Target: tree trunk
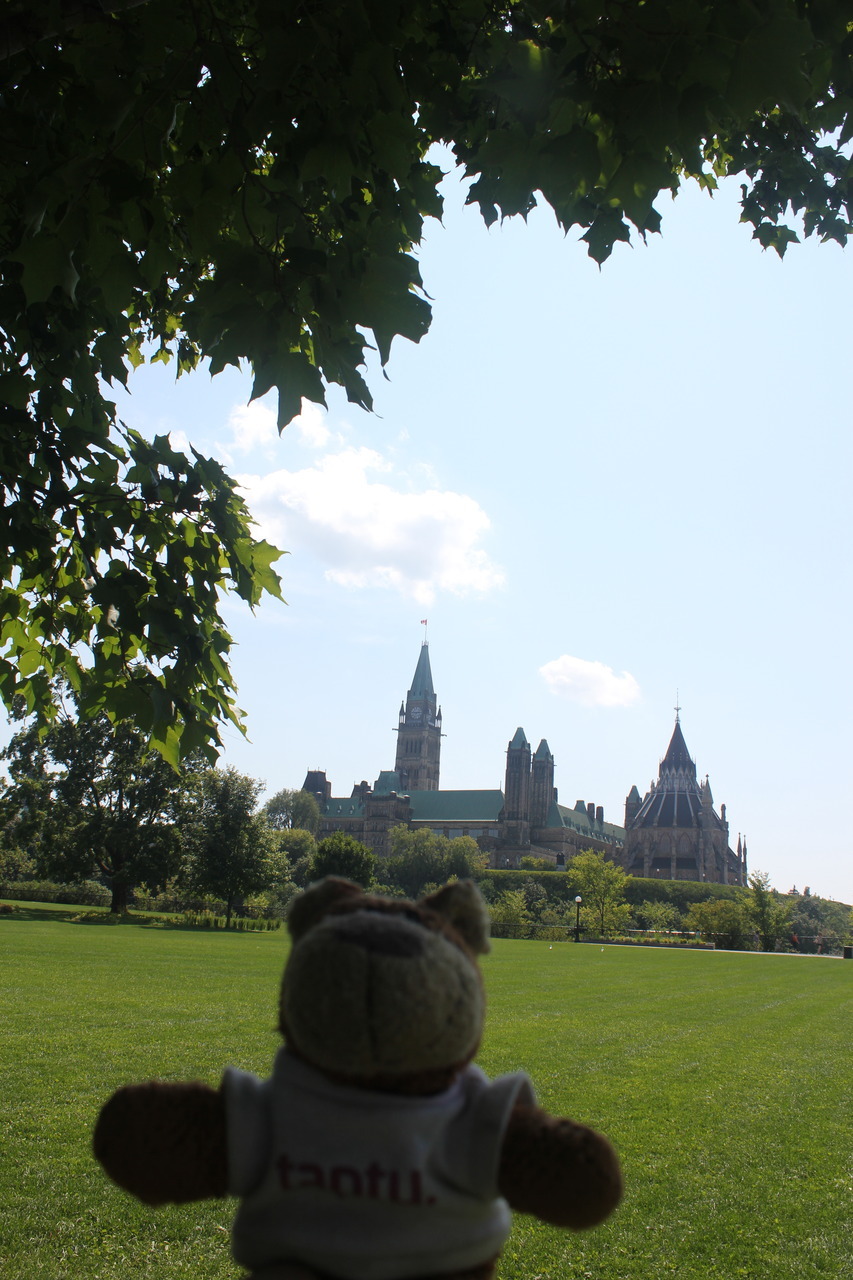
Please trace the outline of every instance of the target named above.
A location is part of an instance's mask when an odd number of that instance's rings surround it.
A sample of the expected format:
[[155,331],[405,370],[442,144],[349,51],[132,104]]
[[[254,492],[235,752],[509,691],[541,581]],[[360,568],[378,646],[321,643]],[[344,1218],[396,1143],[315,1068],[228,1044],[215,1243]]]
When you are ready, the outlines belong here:
[[225,927],[227,930],[230,926],[233,899],[229,896],[226,903],[226,918]]
[[127,914],[128,910],[128,887],[126,883],[115,878],[112,883],[112,897],[110,907],[110,913],[120,915]]

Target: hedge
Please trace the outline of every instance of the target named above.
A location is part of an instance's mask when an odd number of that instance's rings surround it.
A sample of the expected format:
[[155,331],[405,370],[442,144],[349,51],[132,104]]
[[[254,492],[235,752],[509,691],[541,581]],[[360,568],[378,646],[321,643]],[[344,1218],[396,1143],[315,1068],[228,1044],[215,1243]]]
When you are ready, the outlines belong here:
[[89,880],[74,884],[59,883],[47,880],[34,880],[32,881],[0,881],[0,898],[22,901],[47,902],[76,905],[101,906],[109,906],[112,899],[111,891],[98,882]]
[[[740,886],[679,880],[673,881],[637,877],[629,875],[625,883],[625,901],[633,907],[645,901],[670,903],[684,913],[692,903],[720,899],[737,899],[745,892]],[[492,898],[507,890],[523,890],[526,885],[533,883],[544,887],[549,903],[560,904],[571,903],[580,891],[572,875],[570,863],[565,871],[534,871],[507,869],[486,870],[477,876],[479,886],[494,886],[493,894],[486,888],[486,896]]]

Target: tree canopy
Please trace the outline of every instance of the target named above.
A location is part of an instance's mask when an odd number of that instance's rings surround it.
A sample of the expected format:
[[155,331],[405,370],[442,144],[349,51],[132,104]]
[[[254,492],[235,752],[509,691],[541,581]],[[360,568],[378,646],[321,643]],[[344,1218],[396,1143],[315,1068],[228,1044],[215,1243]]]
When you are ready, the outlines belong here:
[[390,885],[398,887],[413,899],[419,896],[430,886],[438,886],[453,878],[469,878],[484,870],[488,863],[488,856],[482,852],[474,839],[468,835],[452,838],[438,835],[427,829],[414,830],[401,825],[391,829],[391,853],[382,864],[381,873]]
[[794,904],[793,898],[788,895],[782,895],[771,886],[769,873],[756,870],[750,873],[748,877],[749,893],[746,907],[747,913],[757,933],[761,950],[767,952],[773,952],[781,941],[787,943],[791,935],[791,920]]
[[226,928],[230,923],[232,911],[241,898],[264,888],[275,875],[276,844],[272,831],[263,815],[256,812],[257,800],[264,784],[230,767],[224,770],[208,769],[202,776],[198,800],[185,825],[183,839],[187,855],[181,875],[192,889],[224,899],[226,906]]
[[299,829],[315,834],[320,822],[320,808],[317,799],[310,792],[285,788],[279,791],[264,803],[263,810],[269,824],[276,831]]
[[626,927],[630,916],[630,910],[625,901],[625,888],[630,878],[622,867],[606,858],[604,854],[590,849],[575,855],[568,864],[567,871],[577,885],[582,899],[582,918],[584,926],[599,936],[605,936]]
[[120,422],[109,390],[143,360],[172,361],[177,372],[249,364],[255,397],[278,388],[280,426],[334,382],[364,408],[373,403],[362,369],[371,343],[385,365],[395,336],[418,341],[429,327],[430,309],[415,254],[427,218],[441,215],[441,155],[460,168],[485,221],[527,213],[543,197],[566,230],[578,226],[591,256],[603,263],[617,242],[660,229],[655,197],[691,178],[710,190],[724,174],[743,176],[743,214],[760,243],[782,253],[797,236],[788,215],[799,215],[804,232],[844,242],[851,232],[851,0],[679,0],[678,4],[621,4],[611,0],[404,0],[105,0],[101,3],[10,0],[0,21],[0,274],[0,482],[3,486],[1,696],[50,715],[52,673],[64,670],[88,712],[135,717],[172,761],[195,747],[215,747],[223,720],[239,721],[228,663],[230,638],[218,611],[221,592],[232,589],[251,604],[279,591],[274,549],[256,539],[235,483],[211,460],[178,452],[164,436],[147,442]]
[[314,879],[319,880],[328,875],[341,876],[351,880],[367,888],[373,880],[376,866],[376,856],[368,847],[351,835],[337,830],[319,842],[313,855],[311,871]]
[[71,881],[99,873],[110,880],[113,912],[126,912],[129,892],[143,880],[153,889],[161,886],[180,869],[182,819],[186,818],[193,787],[193,761],[186,760],[180,775],[159,755],[149,751],[143,734],[127,723],[112,725],[106,716],[82,717],[69,698],[70,706],[43,736],[32,721],[18,731],[2,754],[10,775],[0,794],[0,812],[20,845],[29,852],[37,869]]

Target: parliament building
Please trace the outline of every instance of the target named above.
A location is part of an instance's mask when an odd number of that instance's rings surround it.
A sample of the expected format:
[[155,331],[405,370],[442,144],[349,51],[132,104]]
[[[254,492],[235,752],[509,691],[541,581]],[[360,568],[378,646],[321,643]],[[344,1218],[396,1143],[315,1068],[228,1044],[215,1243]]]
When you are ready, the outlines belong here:
[[422,644],[412,684],[400,708],[394,769],[380,772],[372,786],[365,781],[355,784],[349,797],[334,797],[324,771],[309,769],[302,787],[316,796],[321,808],[320,837],[339,830],[354,835],[382,858],[390,852],[390,829],[401,824],[450,837],[469,835],[488,853],[494,868],[517,867],[523,856],[541,857],[559,868],[584,849],[598,850],[635,876],[745,885],[747,872],[745,843],[739,836],[736,851],[730,847],[725,804],[716,811],[707,777],[700,782],[682,732],[678,712],[670,743],[660,764],[658,777],[644,797],[632,785],[625,802],[624,826],[606,822],[602,806],[578,800],[573,808],[560,804],[554,782],[555,760],[544,738],[534,752],[522,728],[517,728],[507,747],[504,788],[492,790],[441,790],[440,785],[440,756],[442,717],[433,686],[428,643]]

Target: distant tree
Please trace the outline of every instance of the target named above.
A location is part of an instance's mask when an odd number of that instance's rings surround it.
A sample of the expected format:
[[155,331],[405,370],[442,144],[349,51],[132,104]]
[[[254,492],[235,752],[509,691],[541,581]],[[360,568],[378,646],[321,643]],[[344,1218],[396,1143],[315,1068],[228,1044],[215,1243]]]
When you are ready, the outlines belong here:
[[[287,879],[300,888],[306,887],[313,878],[313,861],[317,848],[317,841],[310,831],[298,828],[275,829],[271,827],[279,857],[285,862]],[[264,808],[263,817],[267,816]]]
[[281,789],[263,805],[263,810],[271,827],[276,830],[301,829],[315,835],[318,829],[320,820],[320,807],[315,796],[303,790]]
[[145,734],[127,723],[112,724],[105,715],[80,716],[74,696],[64,689],[61,717],[41,733],[34,720],[16,734],[2,753],[10,774],[3,792],[3,811],[13,815],[15,838],[27,850],[39,872],[67,880],[81,880],[99,874],[108,880],[111,890],[111,912],[125,913],[133,886],[144,881],[150,888],[162,887],[179,869],[181,852],[177,826],[185,812],[192,780],[200,761],[190,758],[178,773],[156,752],[149,750]]
[[[460,879],[474,878],[489,867],[489,855],[481,849],[474,838],[469,836],[458,836],[448,839],[445,848],[445,880],[455,876]],[[437,839],[445,840],[444,836]]]
[[291,865],[306,857],[313,857],[317,847],[317,841],[310,831],[298,828],[290,828],[278,831],[274,828],[278,847],[286,856]]
[[36,870],[36,864],[25,851],[16,846],[0,847],[0,883],[16,881],[31,878]]
[[771,952],[775,950],[778,943],[788,941],[790,937],[793,902],[789,897],[781,895],[771,887],[769,873],[756,870],[748,875],[749,893],[746,906],[747,912],[758,934],[762,951]]
[[267,827],[270,844],[270,851],[266,860],[266,873],[263,888],[254,894],[247,896],[246,906],[257,905],[267,912],[285,919],[291,899],[299,892],[299,887],[294,878],[294,866],[286,849],[282,848],[280,841],[281,834]]
[[810,953],[839,951],[842,946],[850,940],[852,923],[850,907],[845,904],[824,899],[815,894],[804,895],[791,899],[790,942],[797,950]]
[[390,832],[391,852],[383,866],[383,877],[391,883],[399,886],[410,898],[417,898],[426,884],[439,883],[445,879],[445,840],[424,829],[415,831],[401,824]]
[[538,916],[541,912],[548,904],[548,896],[544,887],[540,884],[533,880],[529,880],[523,885],[523,890],[528,908],[532,912],[534,916]]
[[520,938],[529,936],[533,921],[533,916],[529,908],[524,890],[504,890],[488,908],[492,923],[497,926],[501,937]]
[[659,932],[677,929],[681,927],[683,919],[681,913],[674,904],[662,901],[652,901],[646,900],[635,907],[632,913],[640,928]]
[[714,941],[716,945],[728,950],[740,950],[749,949],[749,943],[753,934],[753,926],[743,902],[717,899],[692,904],[685,919],[686,927]]
[[543,857],[531,855],[525,855],[520,858],[519,863],[519,869],[524,870],[540,870],[549,871],[554,870],[554,864],[548,859]]
[[588,849],[572,858],[568,866],[568,871],[582,898],[582,918],[587,928],[602,936],[618,932],[627,926],[630,916],[630,910],[625,900],[625,887],[629,877],[622,868],[605,858],[604,854]]
[[566,906],[556,907],[546,903],[537,910],[536,924],[552,929],[559,926],[561,931],[559,936],[565,936],[565,927],[569,925],[569,918]]
[[350,835],[340,831],[333,833],[319,842],[312,860],[312,875],[314,879],[319,879],[327,875],[343,876],[367,888],[373,880],[376,863],[376,857],[369,848]]
[[487,866],[489,856],[482,852],[473,837],[450,838],[438,835],[426,829],[413,830],[401,824],[391,830],[391,853],[382,866],[383,876],[388,882],[401,888],[410,897],[415,898],[422,894],[428,885],[441,885],[454,876],[461,879],[474,877]]
[[243,898],[267,887],[274,876],[275,837],[264,816],[256,812],[257,801],[264,784],[230,767],[224,770],[210,769],[203,774],[195,808],[186,833],[187,857],[183,874],[188,886],[198,892],[223,899],[226,905],[226,928],[230,922],[235,905]]
[[314,867],[315,852],[300,857],[291,865],[290,872],[293,882],[301,889],[307,888],[316,878]]

